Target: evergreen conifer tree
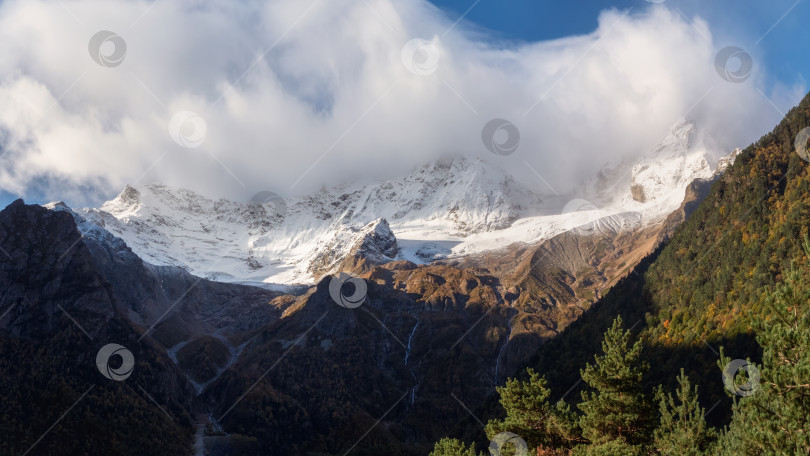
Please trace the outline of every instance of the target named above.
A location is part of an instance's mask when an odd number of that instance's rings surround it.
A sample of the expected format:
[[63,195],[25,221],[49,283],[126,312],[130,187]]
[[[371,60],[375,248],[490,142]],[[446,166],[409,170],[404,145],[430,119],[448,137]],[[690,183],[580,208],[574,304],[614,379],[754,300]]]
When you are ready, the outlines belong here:
[[545,379],[529,367],[527,380],[509,379],[505,385],[497,388],[500,398],[500,402],[508,415],[502,420],[490,420],[486,428],[487,435],[491,437],[501,432],[512,432],[524,439],[530,448],[543,447],[553,448],[570,447],[571,442],[580,440],[576,418],[569,406],[560,400],[556,405],[550,404],[548,400],[551,393],[547,386]]
[[475,451],[474,444],[472,444],[468,447],[462,442],[457,439],[443,438],[434,445],[434,449],[428,456],[479,456]]
[[654,447],[656,454],[667,456],[701,456],[717,436],[713,428],[709,428],[704,418],[705,411],[698,402],[698,391],[697,386],[692,388],[689,380],[682,368],[678,380],[678,385],[674,398],[672,393],[665,393],[660,386],[656,393],[656,397],[659,401],[660,419],[660,424],[654,433]]
[[579,421],[583,436],[591,443],[583,448],[577,448],[576,454],[639,454],[650,435],[652,427],[652,412],[650,403],[643,391],[642,380],[649,367],[642,359],[642,341],[631,342],[632,336],[630,330],[624,330],[621,317],[617,317],[609,330],[605,333],[602,345],[602,355],[596,355],[594,364],[589,364],[581,372],[581,378],[594,390],[582,392],[582,401],[578,406],[584,414]]

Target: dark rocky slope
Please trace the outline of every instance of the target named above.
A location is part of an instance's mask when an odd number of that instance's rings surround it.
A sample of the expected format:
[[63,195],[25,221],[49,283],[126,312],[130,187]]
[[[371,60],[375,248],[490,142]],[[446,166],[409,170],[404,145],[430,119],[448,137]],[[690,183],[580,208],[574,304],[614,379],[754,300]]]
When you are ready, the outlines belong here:
[[[139,342],[139,330],[126,319],[126,311],[111,285],[99,271],[87,246],[83,243],[72,218],[66,213],[55,212],[36,206],[27,206],[19,199],[0,213],[0,247],[4,256],[0,268],[0,401],[3,405],[0,415],[0,454],[116,454],[127,455],[160,454],[173,455],[184,454],[190,443],[190,388],[162,350],[148,339]],[[135,363],[132,375],[123,382],[104,378],[96,366],[97,351],[108,343],[120,344],[133,353]],[[114,369],[117,356],[109,360]],[[161,403],[162,410],[151,401]]]

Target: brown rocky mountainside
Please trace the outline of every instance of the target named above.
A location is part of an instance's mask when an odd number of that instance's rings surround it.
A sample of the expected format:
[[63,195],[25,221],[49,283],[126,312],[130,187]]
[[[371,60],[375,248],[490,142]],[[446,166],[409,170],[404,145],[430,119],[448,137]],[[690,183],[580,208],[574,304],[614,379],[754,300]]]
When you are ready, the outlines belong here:
[[[279,321],[252,333],[241,358],[202,394],[225,430],[248,435],[262,435],[264,429],[282,426],[290,416],[257,416],[255,410],[286,409],[296,418],[293,433],[303,430],[316,445],[304,448],[328,454],[342,453],[371,428],[362,445],[369,454],[424,454],[430,449],[427,445],[471,418],[468,412],[482,406],[498,385],[528,361],[542,343],[557,334],[593,304],[602,292],[627,274],[658,245],[665,223],[641,228],[635,214],[624,214],[587,225],[534,245],[517,245],[456,261],[442,260],[424,266],[400,260],[378,265],[363,261],[368,255],[356,248],[343,264],[368,284],[368,299],[356,309],[338,307],[329,294],[329,276],[290,303]],[[379,252],[365,243],[362,249]]]

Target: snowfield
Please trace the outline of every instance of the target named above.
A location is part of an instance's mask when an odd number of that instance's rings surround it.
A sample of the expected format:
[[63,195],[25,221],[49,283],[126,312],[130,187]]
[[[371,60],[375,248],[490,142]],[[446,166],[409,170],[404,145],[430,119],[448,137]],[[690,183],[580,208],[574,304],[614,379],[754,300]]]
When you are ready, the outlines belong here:
[[636,163],[616,165],[584,185],[579,195],[537,194],[496,167],[477,159],[460,157],[435,161],[400,178],[368,185],[350,184],[286,199],[283,214],[254,202],[212,200],[189,191],[161,185],[127,186],[116,198],[95,209],[71,210],[61,203],[50,203],[47,208],[72,211],[84,236],[109,237],[109,233],[122,239],[140,258],[152,264],[178,266],[196,275],[218,281],[257,284],[269,287],[312,283],[333,268],[372,231],[380,239],[393,232],[398,250],[394,257],[424,264],[440,258],[457,257],[504,247],[513,243],[535,243],[575,228],[630,230],[660,222],[682,202],[685,188],[693,179],[712,177],[711,155],[700,143],[695,144],[694,123],[684,122],[675,125],[654,151]]

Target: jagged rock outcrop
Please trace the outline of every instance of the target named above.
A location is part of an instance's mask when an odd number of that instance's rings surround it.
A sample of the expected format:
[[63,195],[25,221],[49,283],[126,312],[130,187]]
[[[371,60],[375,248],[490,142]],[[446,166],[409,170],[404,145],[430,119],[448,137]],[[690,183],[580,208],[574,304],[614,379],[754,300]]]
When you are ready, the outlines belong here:
[[363,273],[374,267],[396,260],[401,255],[396,238],[387,221],[382,218],[370,223],[361,229],[354,244],[347,255],[340,259],[339,265],[330,272],[345,271],[353,273]]
[[335,233],[334,237],[324,245],[319,247],[311,260],[310,271],[313,276],[320,278],[332,273],[342,271],[354,273],[363,273],[375,266],[393,261],[399,257],[399,249],[396,238],[385,218],[379,218],[358,229],[348,227]]

